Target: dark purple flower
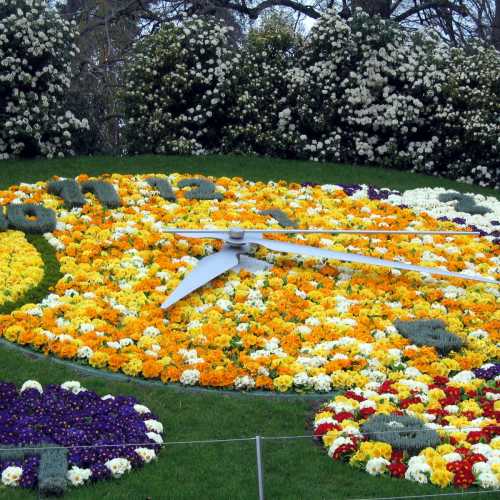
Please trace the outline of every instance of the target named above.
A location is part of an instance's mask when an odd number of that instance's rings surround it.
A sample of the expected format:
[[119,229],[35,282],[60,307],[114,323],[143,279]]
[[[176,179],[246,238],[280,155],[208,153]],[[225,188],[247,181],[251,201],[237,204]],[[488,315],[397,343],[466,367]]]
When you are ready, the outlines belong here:
[[[110,477],[110,473],[104,465],[108,460],[119,457],[128,459],[134,467],[142,466],[142,460],[133,450],[138,447],[147,446],[158,453],[161,447],[156,444],[144,445],[151,441],[147,436],[147,428],[144,421],[157,418],[151,413],[141,415],[134,410],[134,405],[139,402],[131,396],[118,396],[113,399],[102,400],[99,395],[91,391],[82,391],[76,394],[57,385],[47,385],[41,395],[36,389],[27,389],[20,395],[13,383],[0,382],[0,445],[19,446],[27,445],[32,446],[44,443],[53,443],[68,448],[68,465],[92,469],[92,480]],[[39,461],[39,456],[26,454],[24,458],[0,460],[0,474],[7,466],[14,465],[24,468],[19,486],[26,488],[36,487]]]

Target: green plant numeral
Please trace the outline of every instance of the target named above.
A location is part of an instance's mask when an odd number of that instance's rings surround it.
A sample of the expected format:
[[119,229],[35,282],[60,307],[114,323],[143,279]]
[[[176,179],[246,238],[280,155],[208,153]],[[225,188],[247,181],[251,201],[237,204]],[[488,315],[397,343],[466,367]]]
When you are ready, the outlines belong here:
[[427,428],[418,418],[405,415],[392,415],[378,414],[372,416],[362,425],[360,430],[364,436],[371,440],[380,441],[390,444],[393,448],[411,453],[417,452],[427,447],[435,447],[441,443],[441,439],[435,430]]
[[121,201],[113,185],[107,182],[98,180],[90,180],[82,183],[81,185],[82,193],[90,193],[94,194],[97,198],[105,207],[110,208],[117,208],[121,206]]
[[481,205],[477,205],[473,197],[465,194],[459,193],[443,193],[438,196],[439,201],[443,202],[447,202],[457,200],[457,203],[455,207],[457,211],[467,213],[473,215],[483,215],[492,211],[492,210],[487,207]]
[[394,321],[394,325],[401,335],[409,339],[415,344],[419,346],[431,346],[436,348],[441,354],[445,354],[453,350],[457,351],[462,347],[463,343],[461,339],[446,330],[446,325],[442,320],[431,319],[433,320]]
[[266,215],[270,216],[278,221],[279,225],[285,228],[297,228],[298,224],[290,219],[286,213],[280,209],[276,209],[272,208],[274,209],[270,209],[259,211],[259,215]]
[[[37,204],[25,203],[27,204],[10,204],[7,209],[7,215],[9,226],[13,228],[27,233],[36,234],[41,234],[53,231],[56,227],[56,216],[53,210]],[[35,219],[29,219],[29,217],[35,217]]]
[[40,459],[38,470],[38,489],[40,494],[46,496],[59,496],[63,495],[67,488],[67,475],[68,467],[67,456],[68,452],[67,448],[57,447],[53,444],[42,444],[44,445],[33,446],[29,449],[24,449],[21,447],[10,446],[4,445],[0,451],[0,461],[22,459],[28,456],[38,455]]
[[165,199],[165,200],[173,202],[177,201],[176,197],[168,180],[161,178],[154,177],[150,177],[145,180],[151,187],[158,190],[160,194],[161,198]]
[[65,207],[69,209],[77,207],[81,207],[86,204],[86,200],[82,193],[80,186],[74,179],[65,179],[65,180],[49,182],[47,188],[48,193],[61,197],[64,201]]
[[217,192],[215,184],[210,181],[203,179],[199,179],[191,178],[189,179],[183,179],[178,183],[178,187],[181,188],[192,186],[196,186],[196,188],[186,193],[185,196],[187,199],[206,200],[223,200],[223,195]]

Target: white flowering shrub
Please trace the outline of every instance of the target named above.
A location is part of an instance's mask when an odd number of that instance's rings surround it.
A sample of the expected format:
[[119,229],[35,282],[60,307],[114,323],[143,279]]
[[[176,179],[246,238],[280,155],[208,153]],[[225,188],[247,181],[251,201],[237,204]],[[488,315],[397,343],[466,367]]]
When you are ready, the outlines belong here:
[[71,80],[71,59],[78,49],[74,43],[76,34],[75,27],[64,19],[43,0],[0,0],[0,160],[20,156],[30,156],[41,155],[49,157],[62,156],[67,153],[72,154],[72,133],[88,126],[85,120],[79,120],[69,111],[63,108],[63,99]]
[[273,19],[259,28],[250,31],[244,45],[240,49],[239,64],[234,65],[234,70],[237,76],[234,99],[226,115],[229,124],[222,130],[222,148],[223,152],[242,153],[252,153],[286,157],[291,146],[291,138],[285,133],[278,132],[287,121],[286,116],[290,111],[283,107],[287,100],[287,72],[294,66],[296,50],[300,43],[300,39],[294,32],[292,27],[283,22]]
[[409,34],[387,21],[371,18],[359,10],[353,18],[345,21],[333,10],[326,13],[313,29],[296,66],[289,73],[289,96],[287,133],[296,135],[294,156],[319,161],[328,160],[375,164],[445,176],[495,187],[499,185],[500,174],[498,165],[500,124],[498,117],[500,56],[494,50],[473,46],[467,50],[449,48],[430,35],[423,33]]
[[184,153],[223,152],[253,153],[290,158],[372,164],[448,177],[485,186],[500,187],[500,82],[500,54],[493,49],[474,44],[462,49],[451,49],[426,32],[409,33],[389,21],[370,17],[359,9],[352,18],[344,20],[332,9],[323,14],[305,41],[300,40],[285,26],[273,25],[252,31],[239,47],[229,46],[227,29],[212,20],[194,17],[179,24],[169,24],[140,42],[125,71],[126,87],[123,95],[127,121],[126,128],[128,152]]
[[179,24],[167,23],[159,30],[138,43],[125,71],[125,89],[123,95],[126,125],[127,150],[132,153],[146,152],[199,154],[220,149],[220,132],[226,121],[226,112],[236,76],[233,67],[239,56],[234,57],[229,45],[229,29],[212,19],[194,16]]

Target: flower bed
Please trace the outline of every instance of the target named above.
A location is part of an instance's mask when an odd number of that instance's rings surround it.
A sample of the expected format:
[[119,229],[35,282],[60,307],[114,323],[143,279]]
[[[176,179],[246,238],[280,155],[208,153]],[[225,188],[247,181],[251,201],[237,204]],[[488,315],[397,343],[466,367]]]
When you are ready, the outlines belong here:
[[8,302],[12,302],[17,300],[21,297],[29,290],[39,284],[43,277],[44,273],[44,268],[43,261],[36,248],[27,241],[23,233],[16,231],[10,231],[5,233],[0,233],[0,306]]
[[[153,460],[161,448],[163,427],[148,408],[138,403],[134,397],[105,395],[101,396],[84,388],[76,381],[69,381],[62,384],[43,387],[37,381],[29,380],[18,391],[13,383],[0,382],[0,476],[3,485],[16,487],[33,488],[42,481],[56,481],[62,489],[59,481],[67,482],[72,486],[78,486],[104,478],[117,478],[129,471]],[[63,449],[64,454],[49,458],[50,471],[45,467],[39,467],[43,459],[43,453],[51,453]]]
[[[499,278],[500,248],[496,245],[500,207],[498,200],[474,198],[476,203],[488,206],[492,211],[482,215],[454,213],[456,221],[439,220],[443,211],[433,217],[425,211],[445,207],[452,211],[453,200],[441,203],[432,189],[414,196],[361,186],[309,185],[251,182],[236,178],[214,179],[214,199],[194,200],[187,175],[154,175],[171,185],[171,194],[163,195],[146,180],[152,176],[111,175],[101,177],[116,189],[115,208],[104,208],[96,192],[86,195],[86,204],[69,210],[60,197],[49,193],[47,183],[25,184],[0,192],[0,203],[37,203],[56,211],[57,229],[44,235],[57,251],[63,277],[40,304],[28,304],[7,315],[0,315],[0,336],[47,353],[134,376],[184,384],[232,388],[240,390],[311,391],[322,392],[340,388],[362,387],[371,382],[384,382],[396,370],[415,369],[427,376],[446,376],[457,371],[475,369],[499,354],[496,344],[500,339],[499,290],[493,285],[362,265],[342,263],[258,250],[256,256],[276,265],[269,270],[255,275],[245,271],[225,274],[165,311],[159,307],[198,260],[220,247],[215,240],[187,239],[163,232],[168,227],[199,228],[227,227],[280,228],[277,220],[260,212],[278,208],[302,228],[318,228],[452,230],[480,223],[483,236],[423,236],[303,235],[278,237],[284,240],[396,260]],[[465,346],[442,357],[432,347],[414,345],[396,331],[395,320],[440,319]],[[82,175],[75,180],[85,184],[89,177]]]
[[[468,489],[473,483],[483,488],[497,489],[500,484],[500,364],[488,364],[475,371],[461,371],[450,378],[438,376],[434,378],[413,373],[394,372],[390,379],[381,384],[371,383],[368,388],[348,391],[322,406],[314,419],[314,435],[322,442],[331,458],[344,461],[373,475],[389,475],[423,483],[429,482],[440,487],[451,485]],[[416,417],[416,423],[413,427],[413,435],[406,441],[400,416]],[[385,415],[386,424],[380,428],[381,432],[373,434],[367,424],[376,415]],[[435,442],[429,447],[422,438],[433,432],[437,433]],[[412,441],[422,441],[418,448],[413,446]]]

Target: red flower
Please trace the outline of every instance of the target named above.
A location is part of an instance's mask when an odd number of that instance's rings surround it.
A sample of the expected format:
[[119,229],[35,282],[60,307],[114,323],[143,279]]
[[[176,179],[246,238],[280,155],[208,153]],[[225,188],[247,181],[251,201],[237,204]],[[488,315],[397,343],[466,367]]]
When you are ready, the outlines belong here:
[[470,464],[471,468],[475,463],[482,462],[486,462],[487,458],[483,455],[478,453],[470,453],[465,459],[466,462]]
[[402,408],[405,409],[412,404],[417,404],[422,402],[422,400],[417,396],[413,396],[415,397],[412,397],[401,400],[399,405],[401,409]]
[[390,381],[386,381],[382,383],[378,389],[378,393],[380,394],[387,393],[392,393],[394,394],[398,392],[396,390],[392,388],[392,386],[394,382]]
[[466,461],[466,460],[463,460],[459,461],[455,461],[451,462],[446,465],[447,470],[448,470],[456,474],[471,473],[472,468],[472,464]]
[[340,413],[336,414],[334,418],[339,422],[341,422],[344,420],[349,419],[353,419],[354,417],[353,413],[349,412],[338,412]]
[[483,437],[483,435],[482,431],[472,431],[468,433],[467,437],[467,441],[472,444],[474,444],[480,442]]
[[376,410],[374,408],[370,407],[368,407],[361,409],[360,412],[361,417],[365,419],[369,416],[375,413]]
[[473,484],[475,480],[474,476],[470,470],[464,470],[456,473],[454,479],[454,485],[457,487],[464,488],[464,489],[468,488]]
[[400,478],[404,477],[407,467],[404,463],[396,461],[395,462],[391,462],[388,467],[389,470],[391,475],[392,476]]
[[357,447],[357,443],[354,443],[350,444],[344,444],[338,447],[335,451],[333,455],[333,458],[337,460],[341,460],[343,455],[345,455],[351,453],[355,451]]
[[404,456],[404,452],[401,450],[394,450],[393,448],[391,456],[391,462],[400,462],[402,461]]
[[352,391],[346,391],[344,395],[346,397],[355,400],[359,402],[366,400],[366,398]]
[[336,425],[332,423],[322,423],[316,428],[314,432],[314,436],[318,438],[324,435],[329,431],[333,429],[335,429],[340,430],[340,426]]
[[442,386],[448,383],[449,380],[448,377],[438,375],[434,377],[434,383]]

